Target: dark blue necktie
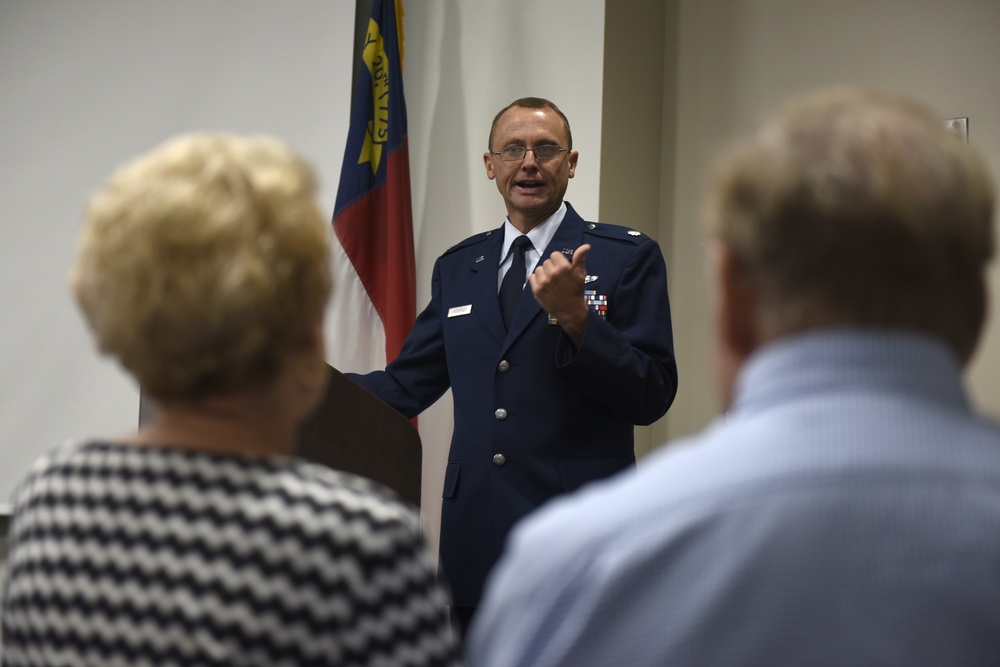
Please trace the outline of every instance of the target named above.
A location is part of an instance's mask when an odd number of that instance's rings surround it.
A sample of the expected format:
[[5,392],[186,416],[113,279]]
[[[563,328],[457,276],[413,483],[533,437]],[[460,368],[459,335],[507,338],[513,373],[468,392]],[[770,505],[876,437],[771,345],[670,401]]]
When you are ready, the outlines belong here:
[[499,294],[500,307],[505,327],[509,328],[509,324],[513,318],[519,298],[524,286],[526,274],[524,252],[533,245],[527,236],[521,235],[514,240],[511,248],[512,262],[501,283]]

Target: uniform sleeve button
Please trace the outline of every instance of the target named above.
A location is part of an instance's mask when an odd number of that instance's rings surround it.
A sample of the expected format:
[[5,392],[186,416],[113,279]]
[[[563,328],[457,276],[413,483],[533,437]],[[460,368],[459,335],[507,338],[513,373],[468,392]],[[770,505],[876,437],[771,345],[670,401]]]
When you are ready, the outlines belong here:
[[498,468],[504,465],[506,461],[505,456],[502,454],[498,453],[493,456],[493,462]]
[[498,420],[504,420],[507,418],[508,414],[506,410],[502,408],[500,408],[495,411],[495,418]]

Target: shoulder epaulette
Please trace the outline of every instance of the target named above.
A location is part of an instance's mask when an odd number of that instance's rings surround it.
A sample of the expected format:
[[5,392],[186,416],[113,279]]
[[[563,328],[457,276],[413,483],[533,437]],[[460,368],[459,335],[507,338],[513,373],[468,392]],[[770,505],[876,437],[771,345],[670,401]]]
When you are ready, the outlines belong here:
[[594,222],[586,222],[584,226],[584,234],[592,234],[606,238],[632,242],[636,244],[649,237],[641,232],[631,228],[618,225]]
[[496,230],[491,230],[479,233],[465,239],[448,248],[442,255],[443,256],[451,253],[462,248],[468,247],[484,241],[493,234]]

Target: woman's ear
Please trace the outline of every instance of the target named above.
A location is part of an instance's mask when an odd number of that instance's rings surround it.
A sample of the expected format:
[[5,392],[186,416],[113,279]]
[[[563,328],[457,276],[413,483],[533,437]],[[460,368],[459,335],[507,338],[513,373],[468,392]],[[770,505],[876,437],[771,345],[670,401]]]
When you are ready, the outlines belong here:
[[315,356],[325,365],[325,337],[323,320],[320,317],[307,332],[308,338],[307,343],[311,348]]
[[299,350],[295,353],[293,363],[293,373],[296,381],[300,387],[308,391],[314,391],[325,384],[328,378],[328,371],[325,356],[325,340],[322,320],[318,320],[315,324],[305,331]]

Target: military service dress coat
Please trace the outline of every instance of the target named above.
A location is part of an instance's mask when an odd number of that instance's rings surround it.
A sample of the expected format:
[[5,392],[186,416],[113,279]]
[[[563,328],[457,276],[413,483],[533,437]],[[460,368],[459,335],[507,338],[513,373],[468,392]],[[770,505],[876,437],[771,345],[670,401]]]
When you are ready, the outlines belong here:
[[440,557],[456,605],[476,607],[488,572],[498,558],[512,524],[552,497],[634,465],[633,426],[649,424],[664,415],[676,394],[677,382],[665,264],[658,244],[643,234],[623,227],[584,221],[567,202],[567,212],[540,261],[557,250],[570,256],[577,247],[588,242],[586,291],[591,310],[579,350],[535,300],[529,285],[524,289],[508,332],[501,319],[496,283],[504,228],[475,235],[448,250],[435,261],[430,303],[419,316],[398,357],[385,370],[350,378],[408,417],[418,415],[451,387],[454,401],[454,427],[443,491]]

